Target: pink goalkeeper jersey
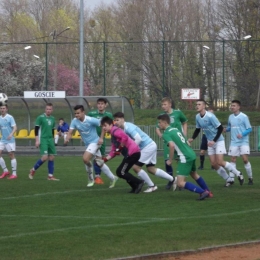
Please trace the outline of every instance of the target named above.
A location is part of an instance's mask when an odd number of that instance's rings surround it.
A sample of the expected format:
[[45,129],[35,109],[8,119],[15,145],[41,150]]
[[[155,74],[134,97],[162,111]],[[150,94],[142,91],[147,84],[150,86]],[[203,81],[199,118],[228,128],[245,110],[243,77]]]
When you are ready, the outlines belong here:
[[[116,140],[118,142],[122,145],[126,147],[128,151],[128,154],[129,156],[135,153],[140,152],[140,149],[138,145],[121,129],[115,126],[113,126],[110,132],[110,133]],[[112,142],[112,145],[111,150],[109,154],[112,158],[113,157],[115,156],[115,152],[118,147]]]

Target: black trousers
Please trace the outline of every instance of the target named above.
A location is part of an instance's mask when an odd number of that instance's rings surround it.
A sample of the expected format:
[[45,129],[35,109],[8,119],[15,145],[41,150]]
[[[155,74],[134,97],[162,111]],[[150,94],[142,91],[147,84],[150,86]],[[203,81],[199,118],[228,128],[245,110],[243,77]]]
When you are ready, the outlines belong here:
[[129,171],[135,163],[137,163],[140,158],[140,152],[138,152],[131,155],[132,156],[125,157],[119,166],[116,171],[117,176],[126,180],[129,185],[134,189],[137,188],[135,187],[143,181],[139,179],[132,175]]

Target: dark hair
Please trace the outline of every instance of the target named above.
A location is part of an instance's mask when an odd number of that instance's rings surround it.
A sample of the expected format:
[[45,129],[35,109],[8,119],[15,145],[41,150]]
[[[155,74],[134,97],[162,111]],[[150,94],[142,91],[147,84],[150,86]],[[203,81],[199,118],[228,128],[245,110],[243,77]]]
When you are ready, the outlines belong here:
[[231,103],[235,103],[239,105],[240,106],[241,106],[241,102],[238,100],[232,100]]
[[64,121],[64,118],[59,118],[59,121],[62,120]]
[[106,123],[110,125],[113,124],[113,121],[110,117],[106,116],[101,119],[101,123],[100,123],[102,126]]
[[124,113],[122,112],[117,112],[112,116],[115,118],[124,118]]
[[49,106],[53,107],[53,104],[51,103],[46,103],[46,107]]
[[80,109],[81,111],[85,111],[84,108],[84,106],[82,105],[76,105],[74,108],[74,110],[76,110]]
[[106,105],[108,102],[106,98],[98,98],[97,100],[97,104],[99,102],[104,102]]
[[158,116],[157,119],[160,120],[167,122],[169,125],[170,123],[170,117],[166,114],[162,114]]

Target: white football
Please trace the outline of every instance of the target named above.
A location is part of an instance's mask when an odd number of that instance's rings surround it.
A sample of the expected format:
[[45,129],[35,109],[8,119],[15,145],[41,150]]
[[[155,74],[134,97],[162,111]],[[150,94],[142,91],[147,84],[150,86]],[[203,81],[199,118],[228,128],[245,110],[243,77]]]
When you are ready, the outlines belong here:
[[2,93],[0,93],[0,106],[7,105],[8,100],[8,96],[6,94]]

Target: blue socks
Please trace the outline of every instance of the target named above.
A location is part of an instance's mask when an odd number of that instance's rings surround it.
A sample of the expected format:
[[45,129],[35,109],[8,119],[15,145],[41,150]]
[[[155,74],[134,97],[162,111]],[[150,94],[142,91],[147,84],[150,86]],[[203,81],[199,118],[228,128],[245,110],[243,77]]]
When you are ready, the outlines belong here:
[[54,161],[48,161],[48,173],[53,175],[54,171]]
[[207,185],[202,177],[198,178],[196,181],[197,183],[202,189],[210,191]]
[[101,169],[95,162],[94,164],[94,169],[95,175],[99,175],[100,177],[101,173]]
[[204,192],[205,191],[201,188],[189,182],[186,182],[185,186],[183,187],[186,189],[192,192],[198,193],[200,194]]
[[40,158],[36,163],[33,168],[36,170],[44,163]]

